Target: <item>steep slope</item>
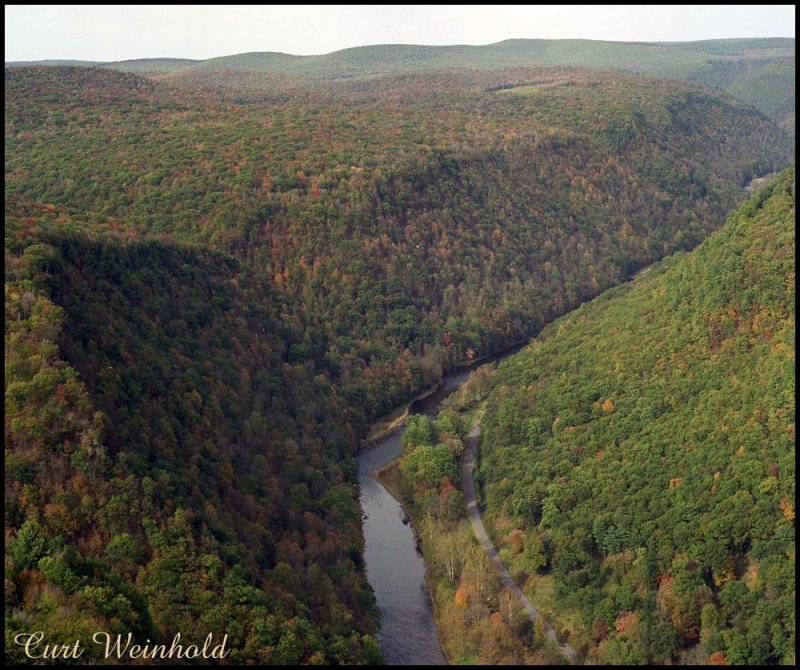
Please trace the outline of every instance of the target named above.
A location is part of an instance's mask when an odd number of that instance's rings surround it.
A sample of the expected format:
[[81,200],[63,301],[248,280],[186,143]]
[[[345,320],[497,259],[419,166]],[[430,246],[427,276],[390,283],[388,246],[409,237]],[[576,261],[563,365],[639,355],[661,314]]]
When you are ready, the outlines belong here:
[[751,108],[691,85],[626,75],[559,69],[415,74],[297,90],[283,85],[249,94],[169,87],[129,73],[81,68],[17,68],[6,70],[7,392],[7,614],[12,630],[45,626],[67,641],[94,629],[167,639],[178,628],[198,639],[227,630],[238,662],[374,662],[375,611],[363,573],[353,453],[368,421],[438,380],[444,368],[512,342],[656,258],[697,243],[718,225],[748,179],[783,167],[793,156],[786,134]]
[[776,119],[782,127],[794,133],[795,113],[795,64],[793,58],[785,61],[774,62],[765,67],[743,75],[739,77],[726,87],[727,92],[736,97],[752,104],[772,118]]
[[241,258],[251,270],[290,294],[309,326],[291,353],[293,360],[313,359],[319,372],[330,372],[347,399],[368,418],[380,415],[431,383],[452,363],[498,349],[531,333],[552,318],[624,278],[627,273],[674,250],[693,246],[718,224],[749,178],[779,169],[791,159],[791,145],[775,126],[745,107],[680,83],[561,69],[387,78],[362,89],[355,85],[274,101],[240,102],[165,88],[126,73],[110,83],[111,71],[98,72],[97,94],[84,80],[91,70],[7,70],[6,188],[13,197],[65,205],[114,217],[124,228],[207,244]]
[[[794,643],[794,383],[795,171],[793,167],[737,210],[723,227],[691,253],[668,257],[631,283],[613,289],[549,326],[530,346],[499,366],[484,418],[479,472],[483,503],[503,549],[501,555],[526,583],[535,603],[542,600],[572,633],[570,643],[588,650],[590,660],[603,663],[661,663],[676,659],[683,648],[693,648],[685,660],[756,664],[792,662]],[[554,581],[556,599],[547,600]]]
[[6,216],[6,625],[7,659],[29,662],[9,635],[46,630],[48,644],[83,640],[87,660],[103,661],[102,649],[89,642],[98,630],[169,644],[178,632],[186,644],[202,642],[210,632],[218,645],[227,634],[231,663],[376,662],[380,655],[372,635],[377,626],[374,600],[363,573],[361,522],[355,471],[356,430],[347,424],[342,397],[307,365],[286,361],[292,338],[284,311],[291,311],[277,291],[244,274],[233,260],[199,247],[126,239],[98,220],[89,225],[54,207],[31,208],[11,204]]

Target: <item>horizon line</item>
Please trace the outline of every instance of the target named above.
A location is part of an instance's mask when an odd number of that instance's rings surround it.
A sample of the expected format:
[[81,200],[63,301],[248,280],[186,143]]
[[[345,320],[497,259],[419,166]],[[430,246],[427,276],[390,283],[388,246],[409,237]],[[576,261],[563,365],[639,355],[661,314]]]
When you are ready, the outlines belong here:
[[477,48],[488,47],[512,41],[543,41],[547,42],[568,41],[580,41],[625,44],[641,44],[664,45],[693,44],[720,41],[749,40],[795,40],[796,36],[775,36],[763,37],[740,36],[736,37],[722,37],[691,40],[606,40],[577,37],[559,38],[546,38],[512,37],[485,44],[425,44],[396,42],[355,45],[319,54],[293,54],[286,52],[265,50],[261,51],[246,51],[200,58],[181,56],[146,56],[109,60],[63,57],[30,59],[4,60],[4,64],[27,63],[45,63],[55,61],[67,61],[107,65],[134,61],[157,60],[184,60],[198,63],[214,59],[251,54],[273,54],[298,58],[310,58],[328,56],[348,50],[376,47],[402,46],[409,47],[438,48],[467,47]]

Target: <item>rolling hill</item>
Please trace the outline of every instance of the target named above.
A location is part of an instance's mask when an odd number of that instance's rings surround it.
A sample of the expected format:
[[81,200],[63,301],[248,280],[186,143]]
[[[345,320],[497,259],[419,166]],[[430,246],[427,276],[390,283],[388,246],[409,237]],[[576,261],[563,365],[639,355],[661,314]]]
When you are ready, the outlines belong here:
[[[204,80],[215,85],[224,85],[234,78],[241,85],[253,85],[253,80],[237,78],[231,71],[261,72],[306,81],[345,80],[448,69],[494,70],[499,68],[571,66],[618,70],[650,76],[693,81],[724,90],[753,104],[767,114],[784,121],[787,128],[794,128],[794,39],[786,38],[716,40],[676,43],[612,42],[569,39],[559,40],[513,39],[483,46],[378,45],[350,48],[324,55],[300,56],[274,52],[251,52],[196,61],[185,59],[144,59],[111,63],[80,63],[158,76],[176,82]],[[34,63],[6,63],[6,66],[46,64],[53,65],[79,63],[54,61]],[[780,109],[776,110],[773,100],[781,100]],[[787,76],[793,80],[789,87]]]

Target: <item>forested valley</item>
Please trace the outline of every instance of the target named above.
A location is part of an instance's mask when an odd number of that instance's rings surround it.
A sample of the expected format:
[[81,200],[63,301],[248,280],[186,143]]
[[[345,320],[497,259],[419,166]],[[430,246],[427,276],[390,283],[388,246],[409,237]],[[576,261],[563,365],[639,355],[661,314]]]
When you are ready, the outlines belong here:
[[[67,642],[101,629],[153,640],[228,634],[232,663],[377,663],[378,612],[365,575],[355,455],[370,422],[437,382],[455,364],[503,349],[667,254],[693,248],[721,225],[751,179],[782,169],[794,160],[792,141],[774,121],[743,102],[696,84],[576,68],[452,69],[301,86],[278,75],[249,87],[246,73],[217,73],[227,85],[167,80],[104,69],[62,66],[6,68],[6,328],[6,660],[22,661],[10,640],[16,632],[47,629],[55,642]],[[746,551],[768,571],[773,548],[750,549],[748,539],[704,563],[692,554],[669,574],[679,585],[728,566],[734,576]],[[506,491],[491,487],[498,466],[487,458],[481,465],[488,505],[499,513],[528,515],[522,532],[537,538],[539,488],[520,484],[521,504],[502,507]],[[543,556],[568,580],[596,558],[591,537],[570,532],[572,521],[560,518],[549,532],[581,546]],[[676,645],[713,631],[717,649],[733,660],[740,642],[724,601],[711,594],[715,629],[675,624]],[[606,551],[627,568],[597,568],[580,586],[601,590],[613,574],[626,584],[635,546]],[[785,475],[771,474],[731,506],[761,504],[757,492],[783,500]],[[717,350],[744,319],[748,306],[735,306],[735,315],[710,316]],[[686,518],[680,534],[653,545],[653,566],[672,565],[675,542],[694,533]],[[581,453],[554,462],[550,485],[555,487]],[[488,440],[516,448],[497,417]],[[757,322],[782,343],[774,309]],[[622,527],[635,538],[625,521],[605,515],[599,533]],[[599,616],[610,627],[619,609],[614,595]],[[624,403],[616,386],[590,401]],[[764,466],[786,474],[788,466],[776,452]],[[547,496],[563,514],[566,485]],[[601,653],[637,653],[607,640]],[[681,495],[706,481],[699,476],[674,489]],[[762,590],[779,578],[751,572]],[[574,430],[581,423],[566,412],[559,420]],[[765,658],[776,659],[786,651],[773,644]],[[735,415],[731,431],[751,424]],[[596,451],[614,451],[603,435]],[[641,593],[622,608],[634,613]],[[684,597],[677,587],[659,599]],[[748,450],[742,464],[762,457]]]
[[[449,629],[486,643],[469,649],[495,655],[488,663],[516,652],[520,639],[537,640],[537,634],[503,609],[500,585],[495,581],[493,626],[481,625],[490,615],[474,616],[478,583],[469,552],[464,550],[462,512],[453,512],[448,491],[457,474],[452,455],[463,451],[464,418],[451,413],[485,398],[478,473],[481,502],[501,557],[532,600],[585,660],[594,664],[792,664],[795,657],[795,447],[794,344],[795,171],[793,167],[740,207],[722,228],[689,254],[680,252],[652,266],[636,280],[610,290],[547,327],[527,348],[493,368],[480,369],[434,424],[417,417],[402,466],[405,487],[422,508]],[[450,555],[460,570],[445,572]]]

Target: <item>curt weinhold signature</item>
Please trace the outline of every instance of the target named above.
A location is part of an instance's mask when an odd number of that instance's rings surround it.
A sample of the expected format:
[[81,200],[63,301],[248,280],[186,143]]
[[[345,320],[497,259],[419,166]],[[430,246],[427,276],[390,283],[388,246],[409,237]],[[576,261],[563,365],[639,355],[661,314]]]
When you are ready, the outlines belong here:
[[[133,642],[132,633],[128,633],[127,637],[120,634],[113,636],[106,632],[97,632],[92,637],[94,644],[103,645],[105,658],[114,657],[118,659],[124,657],[132,659],[164,658],[177,659],[211,658],[220,659],[225,658],[231,651],[226,648],[227,634],[223,637],[222,642],[213,647],[213,634],[209,633],[202,645],[192,644],[180,644],[181,633],[177,633],[170,644],[154,644],[148,639],[144,645]],[[14,638],[15,643],[23,647],[26,655],[32,659],[79,659],[85,650],[78,639],[72,644],[46,644],[41,647],[45,634],[41,631],[36,632],[17,634]]]

